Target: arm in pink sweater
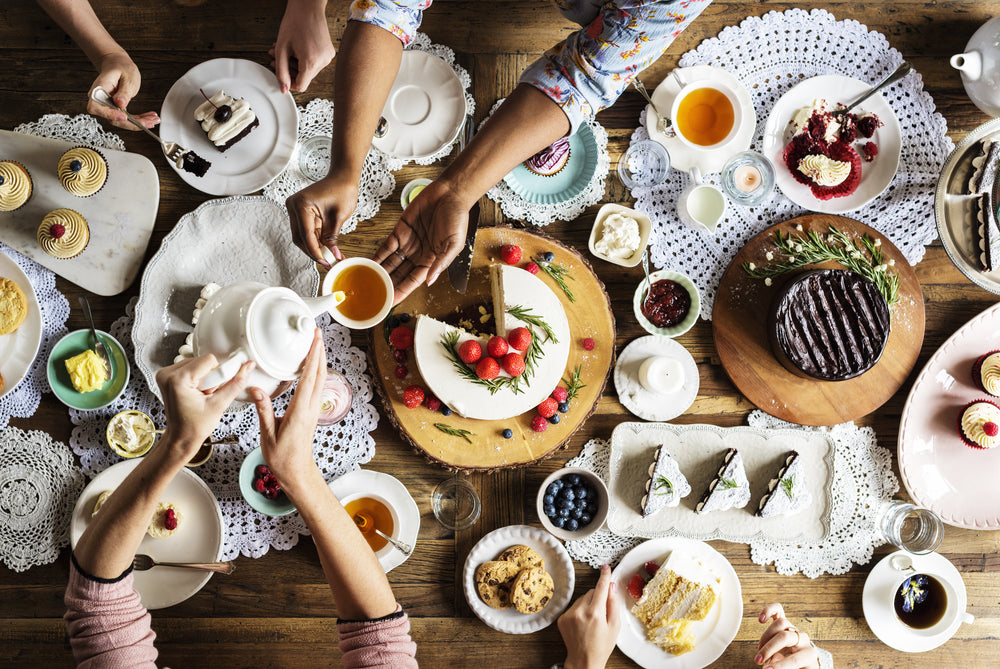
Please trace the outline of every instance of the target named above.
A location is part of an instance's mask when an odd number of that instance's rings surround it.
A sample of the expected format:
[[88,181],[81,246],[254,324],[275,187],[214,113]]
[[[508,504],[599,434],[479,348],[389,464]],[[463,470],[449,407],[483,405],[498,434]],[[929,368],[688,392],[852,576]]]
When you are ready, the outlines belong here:
[[155,669],[157,654],[154,644],[155,635],[151,629],[151,619],[133,586],[133,575],[130,568],[117,579],[98,579],[82,572],[73,556],[68,585],[64,598],[67,609],[65,617],[73,653],[79,668],[109,668],[118,667]]
[[410,627],[407,616],[398,604],[396,612],[378,619],[363,621],[348,621],[342,620],[338,622],[339,647],[343,654],[342,662],[344,669],[417,669],[418,664],[415,658],[416,646],[409,635]]

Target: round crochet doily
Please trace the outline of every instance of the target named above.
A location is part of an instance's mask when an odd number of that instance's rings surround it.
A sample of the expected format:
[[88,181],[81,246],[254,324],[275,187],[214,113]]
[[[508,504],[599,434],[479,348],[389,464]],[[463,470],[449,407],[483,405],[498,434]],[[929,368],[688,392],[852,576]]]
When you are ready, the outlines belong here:
[[[838,21],[828,11],[794,9],[746,19],[740,25],[730,27],[681,56],[680,67],[708,64],[735,74],[751,93],[758,120],[751,148],[760,152],[763,128],[776,101],[794,85],[810,77],[825,74],[840,74],[875,83],[894,70],[904,59],[882,35],[853,20]],[[881,92],[898,118],[904,140],[897,173],[888,188],[866,207],[848,214],[889,237],[912,265],[922,260],[925,248],[937,235],[933,207],[935,187],[942,165],[955,145],[946,135],[946,122],[923,87],[921,76],[915,73]],[[675,175],[658,188],[635,188],[636,208],[648,214],[653,222],[652,261],[658,267],[668,267],[689,275],[701,291],[702,317],[710,320],[718,283],[733,257],[752,236],[773,223],[806,213],[776,189],[770,201],[750,208],[731,203],[714,236],[683,226],[676,213],[676,201],[689,178]],[[631,142],[647,139],[644,108]],[[706,178],[719,184],[718,173]]]
[[10,569],[20,572],[36,565],[49,564],[56,560],[61,549],[69,544],[69,528],[71,515],[85,482],[83,473],[76,465],[70,449],[63,443],[54,441],[46,434],[40,431],[25,432],[9,426],[0,433],[0,560]]
[[[300,535],[309,533],[297,514],[280,517],[266,516],[255,511],[241,497],[238,480],[239,470],[245,455],[259,445],[259,425],[255,410],[249,408],[243,411],[225,414],[213,434],[216,440],[235,435],[239,443],[217,444],[210,461],[193,471],[205,480],[219,501],[226,532],[223,559],[232,559],[240,554],[259,558],[271,548],[288,549],[297,543]],[[318,320],[326,343],[328,366],[345,374],[354,391],[351,412],[337,425],[318,428],[314,441],[314,457],[326,480],[332,480],[359,467],[374,457],[375,445],[371,433],[377,426],[379,415],[372,403],[372,388],[363,351],[351,345],[349,330],[326,316]],[[109,406],[99,410],[84,412],[70,409],[69,414],[74,426],[70,441],[73,451],[78,454],[87,477],[91,477],[122,459],[107,447],[105,433],[107,423],[114,414],[125,409],[137,409],[150,415],[157,426],[164,426],[164,407],[150,390],[142,374],[133,374],[122,396]],[[130,359],[134,359],[134,349],[131,337],[137,298],[132,298],[124,315],[112,324],[110,332],[122,345]],[[288,392],[274,400],[275,411],[280,416],[286,408],[293,393]]]

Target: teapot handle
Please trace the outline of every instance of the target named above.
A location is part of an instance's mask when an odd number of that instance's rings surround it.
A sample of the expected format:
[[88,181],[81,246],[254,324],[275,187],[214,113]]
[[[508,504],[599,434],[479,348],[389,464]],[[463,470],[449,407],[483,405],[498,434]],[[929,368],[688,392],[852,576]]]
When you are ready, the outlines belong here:
[[249,356],[244,349],[239,348],[225,360],[205,375],[199,385],[199,389],[204,391],[215,387],[225,383],[234,377],[242,365],[249,360]]

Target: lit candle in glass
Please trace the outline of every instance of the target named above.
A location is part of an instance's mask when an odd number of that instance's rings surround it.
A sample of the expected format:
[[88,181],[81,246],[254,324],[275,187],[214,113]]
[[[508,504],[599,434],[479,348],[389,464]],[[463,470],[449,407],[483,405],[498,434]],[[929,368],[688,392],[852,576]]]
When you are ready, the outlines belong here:
[[745,164],[740,166],[735,170],[734,177],[735,187],[744,193],[752,193],[760,187],[763,179],[760,170],[755,166],[751,164]]

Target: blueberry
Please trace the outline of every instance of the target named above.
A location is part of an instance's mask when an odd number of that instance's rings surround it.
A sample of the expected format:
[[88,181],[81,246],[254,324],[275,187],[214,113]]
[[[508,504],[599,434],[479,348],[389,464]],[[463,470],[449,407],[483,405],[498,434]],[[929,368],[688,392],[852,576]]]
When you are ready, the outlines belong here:
[[579,524],[578,520],[574,519],[568,519],[564,525],[564,529],[571,531],[575,531],[579,528]]
[[388,326],[390,330],[392,330],[399,326],[400,322],[399,318],[396,316],[390,316],[387,321]]
[[562,488],[561,482],[557,481],[550,483],[546,490],[546,495],[552,495],[554,496],[558,494]]
[[586,498],[586,491],[583,485],[574,485],[573,489],[574,493],[574,497],[578,499],[582,498]]
[[591,523],[593,519],[592,515],[588,513],[584,513],[578,520],[581,527],[587,526]]
[[560,508],[558,511],[558,516],[561,518],[568,518],[571,514],[570,509],[566,508]]
[[553,518],[552,517],[551,521],[555,527],[559,528],[563,528],[566,522],[566,519],[560,516],[557,516]]
[[567,484],[572,486],[576,486],[580,484],[581,479],[578,474],[570,474],[563,478]]
[[74,160],[70,162],[69,167],[72,172],[80,172],[83,166],[81,160]]
[[586,512],[591,515],[595,515],[597,513],[598,507],[595,502],[589,502],[586,508]]
[[555,496],[551,494],[545,494],[543,497],[543,504],[547,506],[554,505],[555,501]]
[[569,403],[567,402],[562,402],[558,404],[558,408],[559,412],[563,413],[567,413],[569,409]]
[[0,185],[3,185],[5,182],[4,176],[0,175]]
[[554,259],[554,253],[550,251],[543,253],[543,259],[547,262],[552,262]]
[[570,510],[574,508],[574,504],[572,500],[559,497],[556,503],[557,508]]
[[406,323],[410,321],[412,316],[408,313],[402,313],[400,314],[399,315],[399,321],[402,323]]
[[560,498],[572,501],[576,498],[575,490],[570,487],[564,487],[560,492]]
[[546,504],[543,508],[544,514],[551,520],[555,515],[556,517],[557,512],[554,506],[550,504]]
[[583,510],[579,508],[575,508],[571,511],[570,516],[572,519],[579,520],[583,515]]
[[582,498],[577,498],[574,502],[574,508],[582,510],[586,509],[588,504],[586,500]]
[[505,439],[511,439],[513,436],[513,431],[508,428],[503,430],[502,435]]
[[453,413],[451,409],[446,405],[442,404],[441,411],[441,413],[445,416],[449,416]]
[[560,420],[560,418],[559,414],[554,414],[547,419],[551,424],[558,424]]

